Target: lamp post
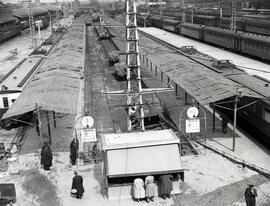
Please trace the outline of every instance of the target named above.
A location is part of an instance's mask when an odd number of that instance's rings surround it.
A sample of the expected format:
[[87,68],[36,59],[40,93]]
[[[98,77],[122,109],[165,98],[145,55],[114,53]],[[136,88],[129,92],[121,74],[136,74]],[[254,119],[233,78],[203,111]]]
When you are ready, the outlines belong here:
[[237,104],[240,99],[240,98],[242,95],[242,93],[239,89],[238,87],[237,89],[234,103],[234,115],[233,130],[233,146],[232,150],[235,151],[235,135],[236,137],[235,132],[236,128],[237,116]]

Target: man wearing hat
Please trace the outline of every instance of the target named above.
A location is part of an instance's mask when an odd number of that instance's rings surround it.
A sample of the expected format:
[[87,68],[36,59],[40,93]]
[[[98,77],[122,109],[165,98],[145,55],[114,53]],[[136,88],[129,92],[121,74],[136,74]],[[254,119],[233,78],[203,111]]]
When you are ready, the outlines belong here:
[[73,178],[72,183],[72,187],[71,189],[77,192],[74,193],[76,194],[76,198],[81,199],[84,192],[83,182],[83,178],[80,174],[79,176],[77,171],[74,171],[74,175],[75,175]]
[[245,191],[245,197],[246,205],[249,206],[256,206],[256,202],[257,192],[256,188],[253,186],[255,185],[249,184]]

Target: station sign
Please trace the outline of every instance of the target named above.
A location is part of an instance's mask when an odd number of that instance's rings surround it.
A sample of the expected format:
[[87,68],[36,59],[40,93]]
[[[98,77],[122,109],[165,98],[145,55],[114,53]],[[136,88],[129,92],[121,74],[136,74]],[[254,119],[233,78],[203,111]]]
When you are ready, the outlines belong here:
[[189,119],[187,120],[186,121],[186,133],[199,133],[200,131],[200,120],[198,119]]
[[81,132],[81,139],[83,143],[90,142],[96,142],[96,129],[94,128],[92,129],[82,129]]

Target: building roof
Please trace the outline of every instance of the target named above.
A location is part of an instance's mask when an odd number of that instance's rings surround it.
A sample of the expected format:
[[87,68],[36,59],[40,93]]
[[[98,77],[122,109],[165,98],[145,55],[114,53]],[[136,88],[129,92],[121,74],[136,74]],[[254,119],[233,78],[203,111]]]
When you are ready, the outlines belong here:
[[54,5],[42,5],[42,8],[46,9],[50,11],[61,11],[61,7]]
[[78,18],[64,35],[56,47],[37,71],[25,88],[22,93],[7,112],[3,115],[2,119],[20,115],[31,111],[35,110],[36,104],[43,110],[54,111],[60,113],[68,113],[75,114],[77,110],[77,105],[80,81],[80,74],[82,50],[82,41],[78,41],[78,39],[83,39],[84,23],[83,21],[79,22],[81,18]]
[[106,151],[106,162],[107,176],[112,177],[130,176],[150,174],[159,174],[171,172],[178,172],[183,170],[181,163],[178,145],[179,145],[179,139],[172,130],[168,129],[166,130],[146,131],[126,133],[114,134],[105,134],[102,145],[104,150]]
[[16,21],[17,19],[17,18],[10,16],[8,17],[6,17],[0,18],[0,24],[6,23],[9,22]]
[[[29,14],[28,9],[22,8],[18,9],[13,9],[12,12],[13,16],[15,16],[19,18],[25,18],[29,16]],[[48,10],[44,8],[39,7],[37,8],[33,8],[33,16],[41,15],[49,13],[49,11]]]

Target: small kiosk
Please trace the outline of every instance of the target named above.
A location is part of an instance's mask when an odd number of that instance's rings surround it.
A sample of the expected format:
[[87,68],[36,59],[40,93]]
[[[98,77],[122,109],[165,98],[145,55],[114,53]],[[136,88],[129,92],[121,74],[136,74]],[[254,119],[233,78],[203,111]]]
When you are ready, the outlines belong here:
[[104,173],[109,200],[118,199],[125,199],[132,198],[132,186],[134,179],[139,178],[145,179],[146,176],[150,175],[154,176],[157,187],[157,194],[158,192],[158,184],[159,176],[163,174],[169,174],[173,175],[173,189],[172,194],[176,194],[180,192],[179,189],[180,177],[183,182],[184,176],[184,170],[181,163],[179,147],[180,140],[172,130],[169,129],[165,130],[147,131],[115,134],[105,134],[102,140],[102,145],[104,153]]

